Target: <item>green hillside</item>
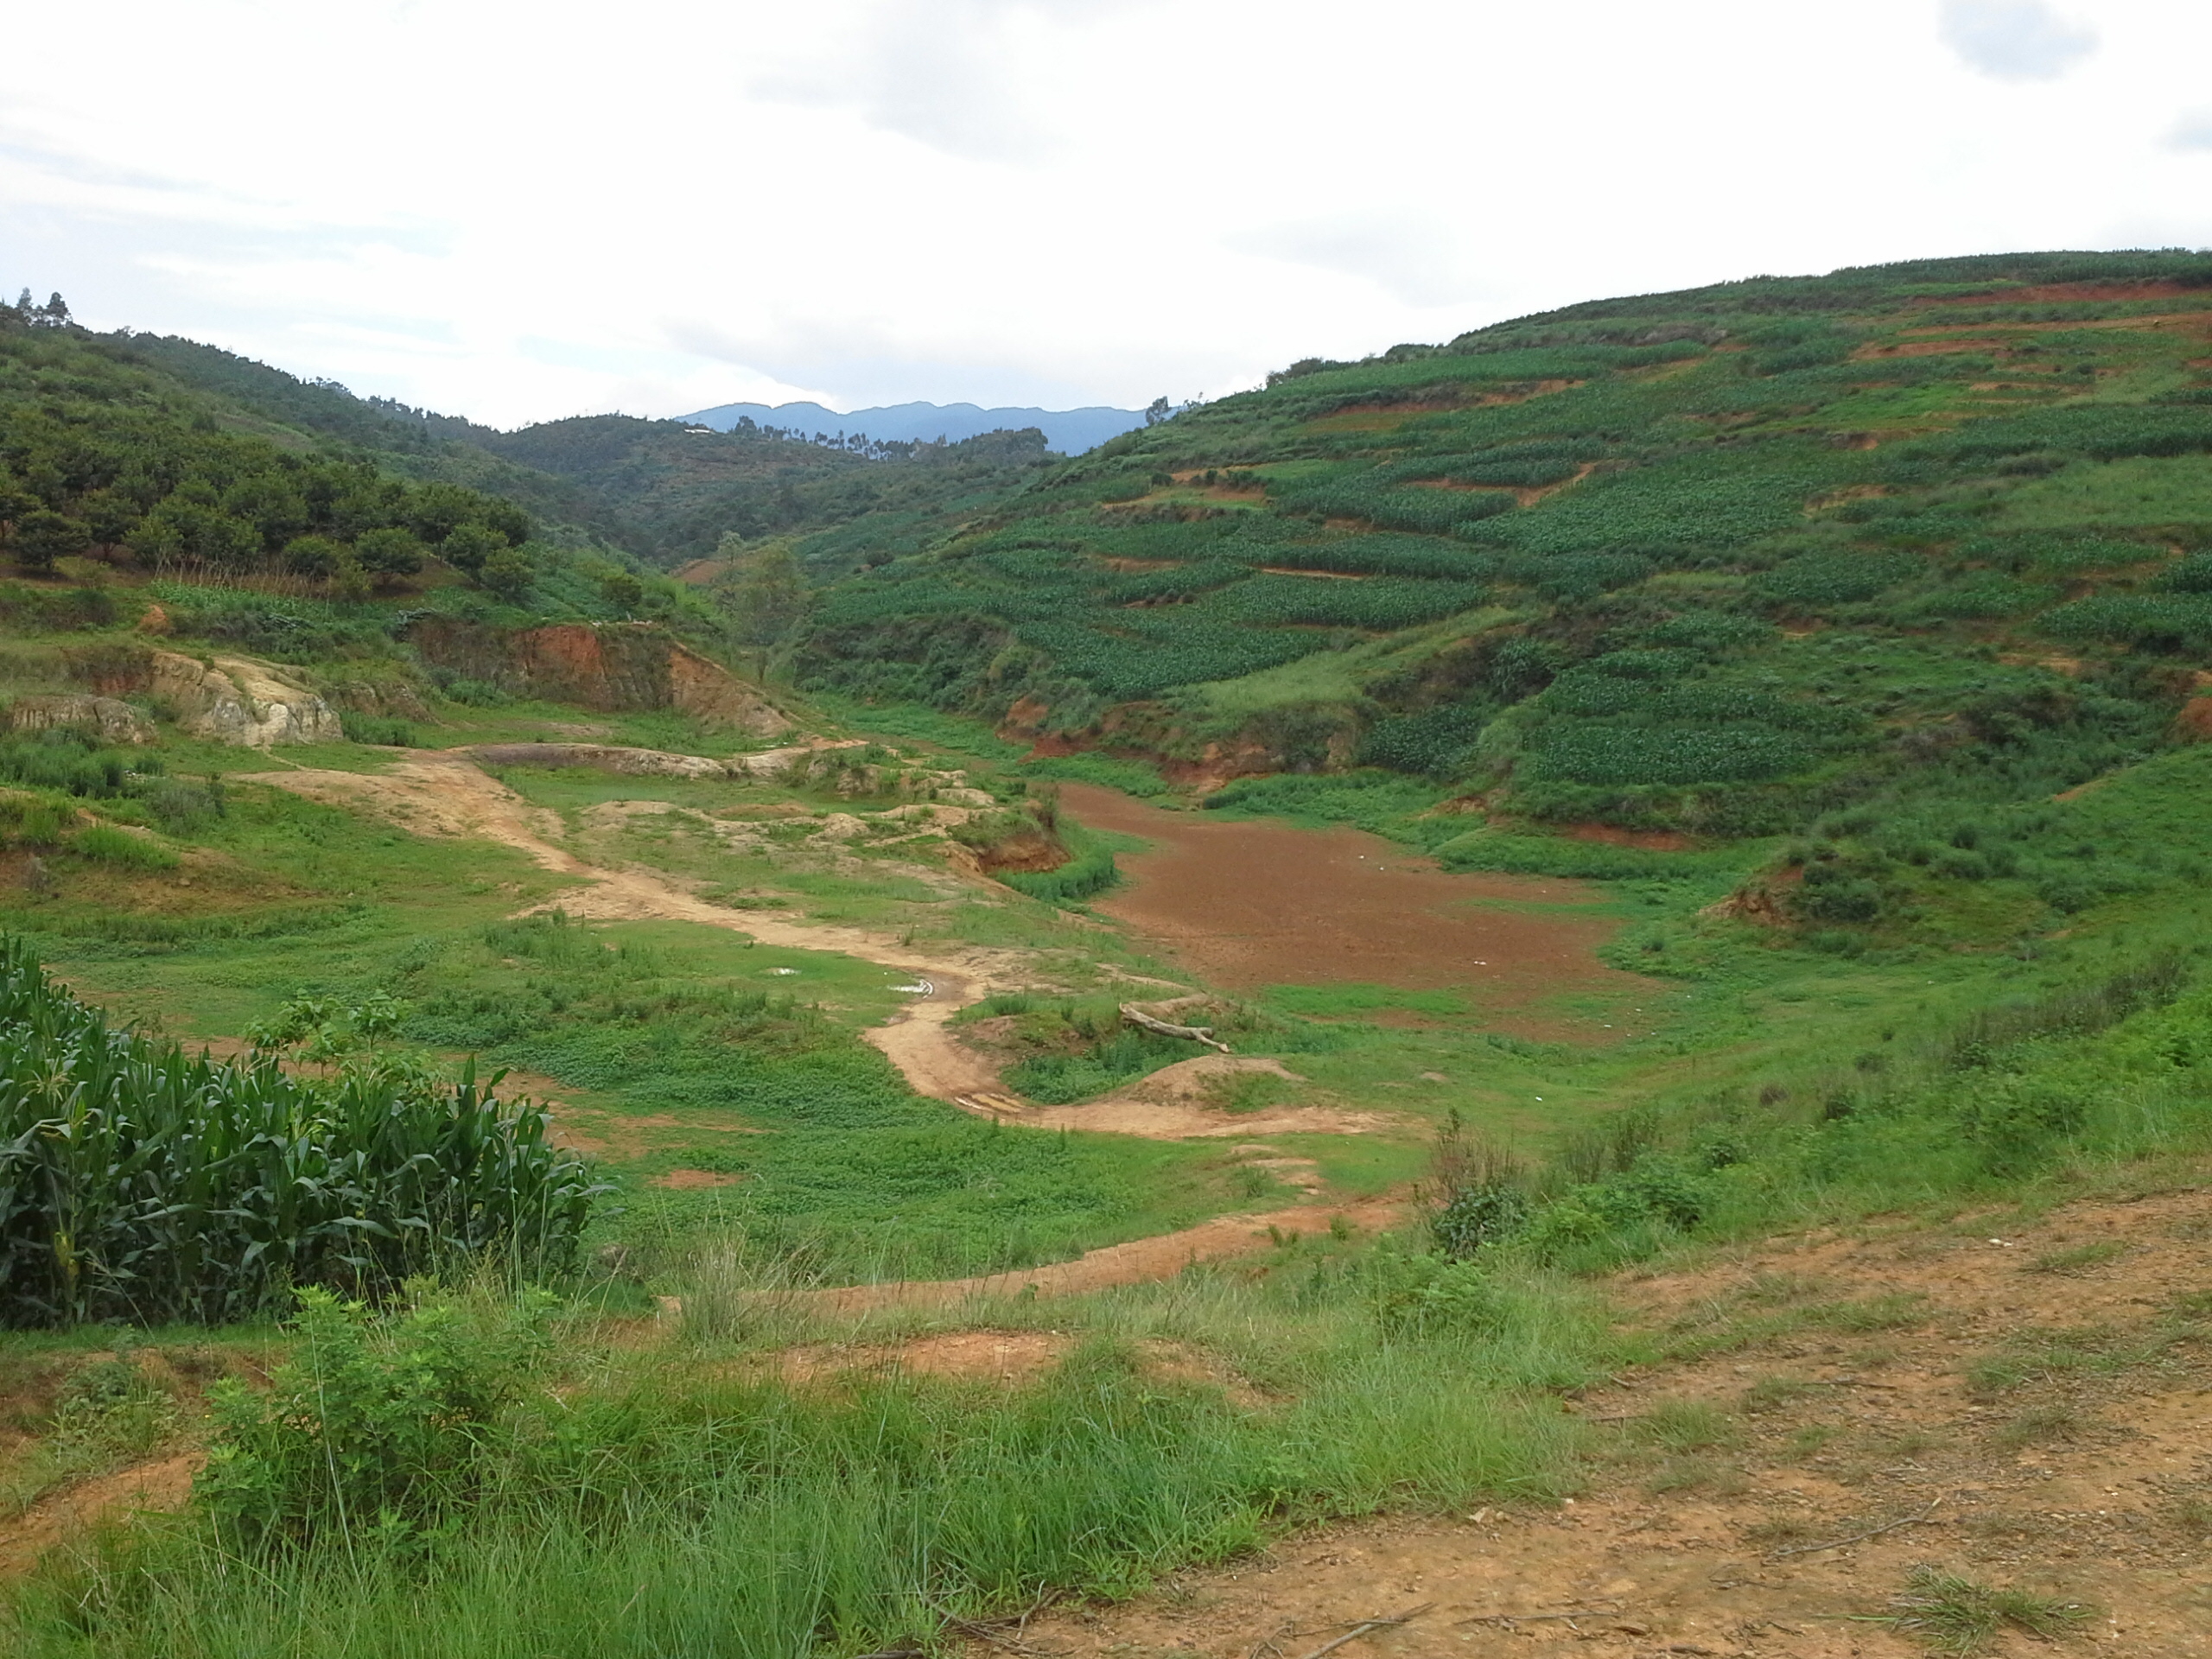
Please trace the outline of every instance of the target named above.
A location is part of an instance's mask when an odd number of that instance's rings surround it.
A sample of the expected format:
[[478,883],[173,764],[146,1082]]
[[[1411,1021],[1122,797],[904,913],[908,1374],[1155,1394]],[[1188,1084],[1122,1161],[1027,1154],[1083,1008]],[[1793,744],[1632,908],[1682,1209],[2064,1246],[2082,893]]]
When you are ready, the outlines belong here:
[[2194,1439],[2212,1346],[2212,256],[2148,252],[1940,261],[1592,303],[1351,364],[1314,360],[1066,462],[1018,432],[948,446],[850,448],[602,416],[502,433],[292,377],[194,341],[81,331],[58,305],[0,311],[0,1651],[63,1659],[461,1659],[512,1656],[1321,1653],[1764,1643],[1967,1653],[2084,1627],[2139,1651],[2200,1624],[2212,1490]]
[[[2044,858],[2019,811],[2170,742],[2212,634],[2212,257],[2041,254],[1930,262],[1590,303],[1349,364],[1314,360],[1049,471],[945,547],[891,561],[826,594],[804,656],[812,683],[1015,721],[1061,747],[1111,748],[1160,760],[1213,785],[1243,773],[1351,773],[1345,787],[1234,785],[1222,800],[1381,821],[1463,865],[1637,866],[1650,859],[1504,832],[1586,826],[1714,842],[1821,831],[1823,850],[1792,903],[1806,919],[1872,921],[1930,875],[2018,880],[2062,908],[2130,879],[2088,858]],[[1408,818],[1448,798],[1460,813]]]
[[1041,469],[1047,459],[1042,435],[1035,430],[989,434],[954,444],[820,444],[747,426],[723,434],[671,421],[602,415],[545,423],[506,434],[472,429],[468,445],[541,474],[557,475],[581,491],[625,545],[664,566],[712,556],[725,532],[747,538],[797,536],[801,560],[820,575],[842,575],[863,561],[921,550]]
[[334,381],[306,380],[213,346],[168,335],[94,335],[73,329],[48,341],[48,352],[147,370],[210,410],[223,426],[368,460],[407,479],[456,484],[512,499],[549,523],[576,526],[651,563],[668,567],[714,554],[721,535],[804,537],[800,556],[822,575],[843,575],[862,560],[918,550],[1044,465],[1044,440],[1034,431],[992,434],[956,444],[823,444],[749,425],[721,434],[671,421],[608,415],[543,422],[509,432],[380,398],[360,398]]

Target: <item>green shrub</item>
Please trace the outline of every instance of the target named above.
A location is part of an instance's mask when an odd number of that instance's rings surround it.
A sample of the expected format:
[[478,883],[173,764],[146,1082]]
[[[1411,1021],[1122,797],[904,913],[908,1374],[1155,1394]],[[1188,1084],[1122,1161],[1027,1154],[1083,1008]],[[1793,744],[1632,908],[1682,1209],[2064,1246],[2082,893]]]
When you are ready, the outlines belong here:
[[347,740],[358,743],[388,747],[422,747],[415,726],[402,719],[344,711],[340,716],[342,732]]
[[1508,1240],[1527,1224],[1533,1205],[1526,1192],[1516,1185],[1506,1181],[1492,1180],[1465,1184],[1450,1191],[1429,1214],[1428,1227],[1440,1250],[1455,1261],[1470,1257],[1484,1246]]
[[1032,898],[1052,904],[1075,903],[1109,889],[1121,879],[1111,847],[1064,823],[1059,833],[1073,855],[1056,868],[1041,872],[1001,871],[995,879]]
[[482,1474],[492,1452],[486,1433],[552,1350],[549,1299],[540,1294],[510,1306],[425,1294],[391,1315],[374,1316],[365,1306],[313,1287],[299,1292],[291,1356],[271,1374],[265,1391],[227,1379],[210,1392],[216,1433],[194,1495],[232,1541],[251,1549],[276,1541],[310,1545],[322,1534],[378,1533],[389,1539],[429,1529],[458,1516],[480,1497]]
[[2090,1109],[2080,1090],[2017,1076],[1989,1076],[1977,1079],[1967,1088],[1958,1107],[1959,1124],[1988,1169],[2000,1175],[2016,1175],[2030,1170],[2050,1156],[2059,1143],[2084,1126]]
[[1385,1243],[1361,1265],[1380,1326],[1389,1335],[1413,1338],[1493,1334],[1503,1327],[1511,1317],[1512,1305],[1484,1266],[1446,1255],[1404,1254]]
[[1021,1061],[1004,1072],[1005,1080],[1027,1097],[1046,1104],[1067,1104],[1088,1099],[1131,1079],[1192,1056],[1196,1047],[1188,1041],[1127,1028],[1113,1030],[1076,1053],[1040,1055]]

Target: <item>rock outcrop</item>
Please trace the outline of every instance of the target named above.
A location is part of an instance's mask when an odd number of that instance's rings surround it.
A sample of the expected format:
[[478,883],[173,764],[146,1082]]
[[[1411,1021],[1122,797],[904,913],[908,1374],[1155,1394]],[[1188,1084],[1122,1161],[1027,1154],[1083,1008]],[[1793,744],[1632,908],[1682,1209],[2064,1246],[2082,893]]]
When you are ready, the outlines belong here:
[[106,743],[124,745],[153,744],[157,737],[150,721],[128,703],[111,697],[83,694],[59,694],[21,696],[7,709],[8,728],[19,733],[73,728],[89,730]]
[[792,723],[759,689],[674,639],[656,623],[559,624],[508,632],[438,615],[418,620],[407,636],[423,661],[457,675],[488,682],[515,696],[563,702],[604,713],[675,709],[709,723],[766,740],[791,729]]
[[180,727],[191,734],[219,742],[251,747],[341,741],[344,734],[339,715],[321,696],[286,679],[269,664],[236,658],[217,658],[207,663],[174,652],[156,651],[151,657],[149,691],[169,705]]

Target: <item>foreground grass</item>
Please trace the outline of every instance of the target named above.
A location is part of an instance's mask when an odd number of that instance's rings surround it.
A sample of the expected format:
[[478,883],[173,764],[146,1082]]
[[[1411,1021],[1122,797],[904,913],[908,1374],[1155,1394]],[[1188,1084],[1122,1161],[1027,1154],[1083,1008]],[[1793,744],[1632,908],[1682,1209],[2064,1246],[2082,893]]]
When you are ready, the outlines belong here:
[[[1319,1257],[1319,1272],[1278,1273],[1256,1282],[1203,1275],[1052,1311],[1075,1347],[1051,1372],[1020,1388],[862,1373],[794,1388],[755,1355],[804,1319],[794,1304],[760,1301],[764,1320],[734,1339],[693,1332],[664,1351],[598,1350],[543,1372],[428,1485],[400,1496],[369,1519],[311,1493],[289,1531],[251,1543],[212,1510],[118,1535],[48,1568],[17,1594],[5,1629],[11,1652],[48,1654],[454,1656],[863,1653],[929,1640],[951,1619],[987,1618],[1056,1592],[1124,1594],[1177,1566],[1231,1557],[1293,1522],[1392,1506],[1446,1509],[1480,1497],[1553,1497],[1572,1484],[1574,1432],[1543,1390],[1588,1379],[1616,1356],[1592,1301],[1567,1287],[1521,1280],[1458,1318],[1412,1329],[1389,1312],[1389,1274]],[[1160,1371],[1145,1344],[1182,1341],[1237,1374],[1236,1388]],[[1036,1308],[969,1309],[964,1319],[1019,1325]],[[912,1321],[842,1326],[845,1336],[888,1338]]]
[[[620,1656],[684,1652],[839,1656],[910,1648],[1053,1595],[1121,1596],[1179,1567],[1227,1559],[1295,1524],[1383,1510],[1448,1512],[1485,1499],[1550,1500],[1575,1488],[1586,1448],[1560,1395],[1660,1351],[1617,1325],[1577,1273],[1678,1249],[1903,1210],[1934,1219],[2188,1174],[2212,1134],[2212,1002],[2194,970],[2165,957],[2125,975],[1981,1017],[1807,1118],[1784,1101],[1624,1118],[1641,1128],[1524,1179],[1522,1222],[1455,1262],[1415,1242],[1292,1239],[1266,1261],[1082,1299],[841,1314],[806,1291],[807,1265],[741,1236],[696,1251],[673,1284],[683,1312],[643,1332],[582,1311],[518,1344],[512,1298],[428,1299],[444,1326],[365,1327],[352,1349],[303,1322],[272,1392],[218,1402],[219,1454],[196,1509],[54,1558],[12,1598],[0,1640],[23,1655]],[[922,1340],[963,1332],[1027,1333],[1043,1368],[1012,1386],[886,1364]],[[1897,1606],[1899,1626],[1943,1641],[2045,1610],[1976,1599],[1941,1584]],[[2099,1369],[2106,1355],[2086,1338],[2066,1351],[2006,1351],[1980,1385],[2003,1389],[2015,1372]],[[1874,1332],[1921,1315],[1878,1297],[1767,1314]],[[1687,1458],[1727,1427],[1688,1411],[1652,1423],[1657,1448]]]

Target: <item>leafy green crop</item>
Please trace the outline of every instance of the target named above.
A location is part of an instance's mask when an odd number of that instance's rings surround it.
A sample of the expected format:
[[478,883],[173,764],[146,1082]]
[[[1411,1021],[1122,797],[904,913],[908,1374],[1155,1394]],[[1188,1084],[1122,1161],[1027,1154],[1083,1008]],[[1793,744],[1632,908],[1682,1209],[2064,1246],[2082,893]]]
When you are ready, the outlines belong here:
[[290,1286],[326,1284],[381,1292],[411,1274],[473,1259],[500,1259],[536,1273],[569,1267],[598,1186],[586,1163],[550,1144],[547,1113],[526,1103],[505,1107],[470,1077],[443,1089],[368,1069],[321,1084],[285,1075],[270,1058],[232,1066],[108,1026],[104,1015],[58,988],[21,942],[0,938],[0,1325],[40,1325],[111,1319],[222,1321],[260,1312]]

